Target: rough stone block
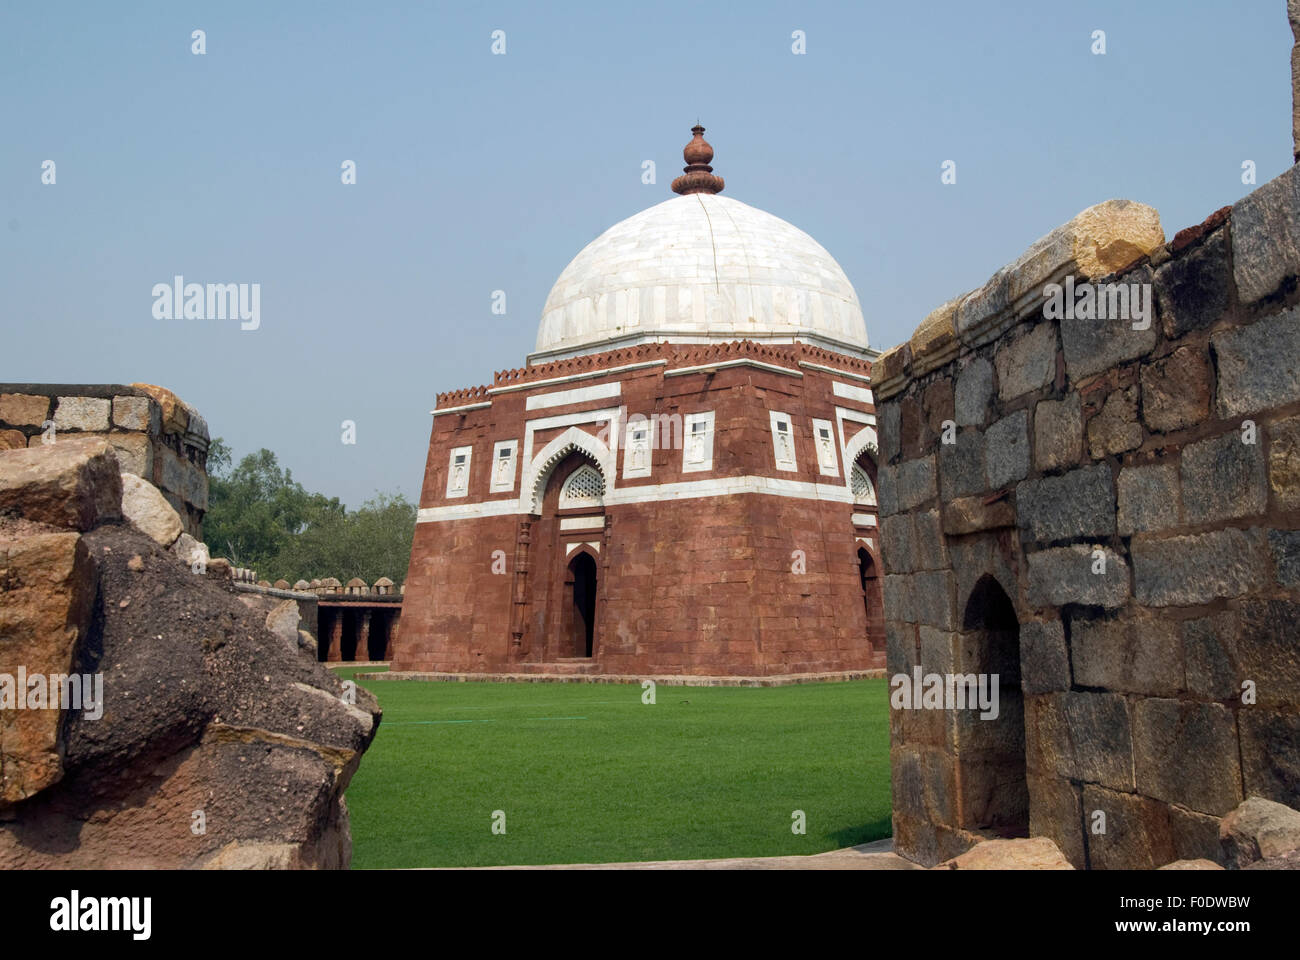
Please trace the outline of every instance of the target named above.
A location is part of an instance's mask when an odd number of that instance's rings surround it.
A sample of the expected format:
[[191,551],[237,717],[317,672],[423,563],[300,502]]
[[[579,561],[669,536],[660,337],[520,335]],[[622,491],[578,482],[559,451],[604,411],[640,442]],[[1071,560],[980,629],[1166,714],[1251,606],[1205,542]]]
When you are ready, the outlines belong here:
[[1155,271],[1154,288],[1160,307],[1161,320],[1167,338],[1176,339],[1191,331],[1208,327],[1221,317],[1229,304],[1229,273],[1227,253],[1227,228],[1221,228],[1201,244],[1183,255],[1176,257]]
[[913,513],[915,561],[920,570],[936,570],[948,567],[948,557],[943,532],[941,528],[939,510],[934,510]]
[[949,535],[960,535],[990,529],[1016,526],[1015,512],[1011,501],[1005,498],[988,503],[988,498],[981,495],[957,499],[944,504],[942,514],[944,531]]
[[0,429],[0,451],[15,449],[25,449],[27,446],[27,438],[21,431],[8,429]]
[[935,463],[933,455],[907,461],[900,465],[896,476],[897,482],[897,504],[899,510],[911,510],[936,496]]
[[1035,437],[1035,464],[1039,470],[1052,470],[1077,464],[1080,458],[1083,426],[1081,400],[1078,393],[1072,392],[1060,400],[1045,400],[1038,403],[1035,409],[1034,431]]
[[955,443],[949,444],[940,443],[938,455],[939,488],[944,501],[978,493],[988,488],[985,472],[985,450],[984,437],[980,431],[968,430],[956,434]]
[[1106,399],[1100,412],[1088,420],[1087,431],[1090,454],[1093,460],[1139,448],[1142,444],[1143,434],[1141,425],[1138,421],[1138,389],[1134,385],[1126,388],[1113,391]]
[[1224,434],[1187,445],[1182,452],[1180,478],[1185,519],[1190,524],[1217,522],[1228,519],[1253,516],[1263,513],[1267,507],[1268,489],[1263,445],[1257,436],[1255,443],[1244,443],[1241,432],[1235,429]]
[[879,524],[883,565],[888,574],[904,574],[912,572],[917,569],[914,523],[911,514],[899,514],[881,519]]
[[1072,620],[1070,648],[1074,682],[1082,686],[1155,696],[1176,696],[1185,688],[1181,638],[1176,623],[1161,620],[1111,617],[1090,620],[1076,619]]
[[1300,707],[1300,643],[1297,639],[1297,631],[1300,626],[1300,602],[1278,599],[1250,599],[1242,602],[1237,612],[1239,628],[1236,638],[1236,651],[1242,678],[1255,681],[1258,705],[1266,707]]
[[1293,805],[1300,790],[1300,716],[1294,712],[1251,708],[1241,712],[1239,717],[1241,753],[1245,794]]
[[1105,833],[1093,833],[1090,828],[1086,834],[1090,867],[1096,869],[1152,870],[1177,858],[1170,825],[1167,805],[1145,797],[1086,784],[1082,788],[1083,821],[1091,826],[1098,812],[1105,815]]
[[1216,415],[1222,419],[1232,419],[1295,402],[1297,395],[1297,382],[1300,378],[1300,309],[1294,308],[1281,314],[1257,321],[1249,326],[1218,332],[1211,339],[1218,369],[1218,388],[1216,400]]
[[1276,575],[1276,581],[1279,585],[1291,588],[1300,587],[1300,531],[1288,530],[1269,530],[1268,541]]
[[1225,529],[1197,535],[1179,536],[1158,540],[1134,538],[1130,550],[1134,573],[1134,593],[1138,602],[1147,606],[1187,606],[1203,604],[1221,597],[1235,597],[1251,593],[1268,580],[1269,568],[1265,538],[1260,530]]
[[[69,675],[74,671],[78,648],[90,631],[96,588],[96,567],[79,533],[53,533],[0,541],[0,568],[4,583],[3,641],[0,645],[0,674],[16,677],[21,666],[29,676]],[[0,806],[22,800],[57,782],[63,776],[65,711],[61,709],[6,710],[0,729]],[[31,707],[30,689],[16,692]]]
[[189,429],[189,407],[171,391],[156,385],[140,383],[134,383],[130,385],[146,393],[156,401],[160,408],[162,426],[163,432],[184,434]]
[[1130,733],[1130,715],[1128,703],[1122,696],[1105,693],[1068,693],[1060,695],[1064,698],[1065,717],[1072,751],[1070,778],[1099,783],[1120,790],[1133,790],[1133,746]]
[[981,357],[974,357],[957,375],[955,394],[955,419],[958,426],[983,426],[993,394],[993,366],[988,360]]
[[881,579],[882,591],[882,602],[887,615],[893,620],[905,623],[915,624],[917,619],[910,586],[911,580],[910,575],[886,575]]
[[1143,420],[1152,431],[1170,432],[1198,425],[1210,418],[1211,374],[1209,362],[1203,352],[1184,345],[1165,357],[1142,366],[1140,373]]
[[1027,410],[1019,410],[991,425],[985,435],[986,470],[989,488],[998,489],[1026,477],[1029,471],[1028,415]]
[[1054,326],[1049,323],[1040,323],[1014,339],[1000,344],[994,358],[998,379],[998,396],[1005,402],[1049,385],[1054,381],[1056,372],[1057,338]]
[[1143,794],[1214,816],[1226,814],[1243,799],[1235,720],[1231,712],[1218,703],[1193,703],[1170,699],[1142,699],[1135,705],[1133,719],[1133,742],[1138,791]]
[[1284,280],[1300,273],[1300,179],[1293,166],[1233,205],[1230,222],[1234,275],[1242,304],[1250,304],[1277,291]]
[[[1076,317],[1072,319],[1061,319],[1060,326],[1066,368],[1069,378],[1075,382],[1149,353],[1157,342],[1158,332],[1155,322],[1147,330],[1134,330],[1130,319],[1113,319],[1101,320]],[[1150,283],[1152,279],[1151,268],[1144,266],[1114,279],[1115,283]]]
[[174,543],[181,534],[182,525],[178,514],[155,486],[137,476],[122,473],[122,511],[124,516],[141,531],[163,547],[167,547]]
[[147,434],[132,432],[112,432],[106,437],[114,448],[122,472],[150,478],[153,474],[153,445]]
[[121,518],[122,483],[116,459],[109,444],[101,438],[68,437],[51,444],[42,444],[23,450],[8,451],[0,456],[0,513],[10,513],[33,521],[87,531],[101,522]]
[[900,406],[897,402],[891,401],[877,407],[880,429],[879,434],[881,463],[890,463],[900,451],[901,421],[901,411]]
[[1181,626],[1187,689],[1189,695],[1200,699],[1225,700],[1237,698],[1241,694],[1240,673],[1237,667],[1237,628],[1235,614],[1229,611],[1202,618],[1184,621]]
[[899,512],[897,484],[898,467],[886,464],[880,464],[877,471],[877,507],[881,518],[891,516]]
[[1092,548],[1083,544],[1034,552],[1028,555],[1028,602],[1032,607],[1062,606],[1070,603],[1114,608],[1123,605],[1129,598],[1129,568],[1123,558],[1108,548],[1101,548],[1105,572],[1094,573],[1095,562]]
[[917,622],[946,630],[952,630],[956,628],[954,609],[953,575],[947,571],[935,571],[933,572],[918,572],[910,576],[911,582],[910,588]]
[[57,431],[108,431],[110,422],[110,400],[88,397],[58,397],[53,420]]
[[1021,688],[1026,695],[1032,695],[1069,690],[1071,685],[1071,671],[1062,622],[1058,619],[1047,621],[1026,621],[1020,625],[1019,640],[1021,664]]
[[1269,451],[1268,464],[1269,484],[1276,506],[1280,509],[1290,511],[1300,509],[1300,417],[1291,417],[1268,426],[1269,440]]
[[1030,800],[1030,815],[1029,828],[1031,836],[1048,838],[1053,841],[1067,860],[1078,870],[1086,867],[1081,787],[1053,777],[1030,775],[1027,780]]
[[1103,463],[1070,471],[1063,475],[1023,481],[1015,488],[1019,523],[1031,541],[1048,542],[1083,537],[1104,537],[1115,533],[1115,501],[1109,464]]
[[158,433],[161,426],[161,415],[158,406],[147,397],[119,396],[112,399],[112,418],[113,426],[119,429],[131,431],[139,431],[152,434]]
[[0,422],[15,426],[42,426],[48,417],[51,402],[48,397],[38,395],[18,394],[0,394]]
[[1181,500],[1178,468],[1174,463],[1143,466],[1128,466],[1121,469],[1117,483],[1118,497],[1117,530],[1122,537],[1141,532],[1159,531],[1180,524]]

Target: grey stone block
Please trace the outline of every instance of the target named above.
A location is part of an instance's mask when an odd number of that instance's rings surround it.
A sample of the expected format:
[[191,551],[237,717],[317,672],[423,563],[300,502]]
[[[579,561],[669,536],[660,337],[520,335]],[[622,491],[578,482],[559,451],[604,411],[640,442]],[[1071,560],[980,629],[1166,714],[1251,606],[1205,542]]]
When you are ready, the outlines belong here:
[[892,620],[914,624],[917,620],[914,606],[910,575],[886,575],[881,579],[882,591],[882,603],[887,616]]
[[1184,514],[1189,525],[1259,515],[1267,508],[1268,493],[1264,448],[1258,437],[1255,443],[1243,443],[1241,431],[1234,429],[1224,434],[1187,445],[1182,452],[1180,473]]
[[901,510],[911,510],[936,496],[935,463],[933,455],[904,462],[899,466],[896,476],[897,507]]
[[991,425],[985,435],[985,450],[987,479],[990,489],[998,489],[1026,477],[1029,471],[1028,415],[1027,410],[1019,410]]
[[1275,292],[1285,279],[1300,273],[1300,178],[1293,167],[1234,204],[1230,218],[1234,275],[1241,303],[1249,304]]
[[880,457],[882,463],[887,463],[893,460],[900,450],[901,427],[901,407],[899,403],[892,400],[883,403],[877,407],[879,418]]
[[1232,713],[1217,703],[1188,702],[1171,699],[1142,699],[1135,704],[1133,718],[1133,742],[1137,789],[1140,793],[1210,815],[1221,816],[1229,812],[1243,800],[1235,720]]
[[1129,548],[1134,570],[1134,594],[1139,603],[1149,606],[1187,606],[1203,604],[1222,597],[1235,597],[1252,593],[1268,580],[1269,566],[1264,534],[1259,530],[1226,529],[1202,534],[1172,537],[1158,540],[1135,538]]
[[891,516],[899,512],[899,506],[897,490],[897,483],[898,467],[886,464],[880,464],[877,471],[877,502],[880,518]]
[[1118,497],[1117,530],[1124,537],[1139,532],[1159,531],[1179,524],[1181,497],[1178,465],[1168,464],[1122,467],[1117,483]]
[[1218,700],[1236,699],[1241,693],[1241,678],[1237,665],[1236,644],[1237,626],[1234,612],[1226,611],[1206,617],[1184,621],[1181,630],[1183,643],[1187,693],[1199,699]]
[[882,562],[886,572],[890,575],[912,573],[916,568],[913,516],[909,514],[898,514],[893,516],[882,518],[879,522]]
[[1218,371],[1217,416],[1223,419],[1232,419],[1294,402],[1300,398],[1300,309],[1293,308],[1281,314],[1260,320],[1249,326],[1220,332],[1212,336],[1211,342],[1216,355]]
[[1122,557],[1108,548],[1101,548],[1105,572],[1094,573],[1094,548],[1082,544],[1034,552],[1028,555],[1028,602],[1032,607],[1061,606],[1072,603],[1113,608],[1123,605],[1130,596],[1128,565]]
[[1177,625],[1169,621],[1113,617],[1090,620],[1078,619],[1072,620],[1070,649],[1074,681],[1077,685],[1152,696],[1176,696],[1184,689],[1183,648]]
[[952,573],[947,571],[920,572],[910,575],[910,590],[916,622],[946,630],[955,630],[957,625],[954,610],[954,585]]
[[918,569],[927,570],[936,570],[948,567],[948,556],[938,509],[911,514],[914,525],[914,557]]
[[1115,501],[1111,480],[1112,476],[1109,464],[1103,463],[1070,471],[1063,475],[1023,481],[1015,489],[1019,525],[1030,540],[1044,543],[1082,537],[1096,538],[1112,535],[1116,530]]
[[1224,313],[1229,303],[1229,272],[1227,254],[1227,228],[1220,228],[1200,245],[1163,265],[1155,272],[1154,287],[1160,306],[1161,321],[1167,337],[1174,340],[1193,330],[1208,327]]
[[1290,530],[1269,530],[1268,541],[1276,575],[1276,580],[1279,585],[1291,588],[1300,587],[1300,531]]
[[53,418],[56,431],[105,431],[109,429],[111,400],[89,397],[58,397]]
[[1072,749],[1071,778],[1099,783],[1120,790],[1132,790],[1134,785],[1129,710],[1125,698],[1117,694],[1072,692],[1060,695],[1064,698],[1065,717]]
[[1056,371],[1057,337],[1054,324],[1042,322],[1012,340],[1002,342],[995,354],[994,361],[998,376],[998,395],[1005,402],[1046,386],[1054,382]]
[[955,420],[958,426],[983,426],[993,393],[993,366],[989,361],[981,357],[976,357],[957,374],[955,396]]
[[[1158,333],[1157,324],[1153,321],[1148,329],[1139,331],[1132,328],[1133,320],[1117,319],[1098,320],[1077,318],[1060,320],[1060,328],[1067,373],[1074,382],[1149,353],[1156,343]],[[1115,283],[1150,283],[1152,279],[1150,267],[1145,266],[1114,279]]]
[[1293,806],[1296,802],[1297,787],[1300,783],[1300,715],[1290,711],[1275,711],[1253,708],[1240,712],[1240,740],[1243,770],[1244,792],[1247,796],[1256,796]]
[[958,432],[954,444],[940,444],[938,456],[939,474],[939,488],[944,501],[981,492],[988,488],[985,472],[985,447],[983,434],[975,429]]
[[1300,630],[1300,603],[1279,599],[1252,599],[1242,602],[1237,612],[1239,628],[1236,638],[1236,652],[1242,679],[1254,681],[1259,706],[1295,708],[1300,705]]
[[1034,431],[1035,463],[1038,469],[1045,471],[1078,464],[1081,453],[1083,427],[1081,399],[1077,392],[1071,392],[1061,400],[1045,400],[1038,403],[1035,409]]
[[1032,695],[1069,690],[1071,683],[1071,671],[1062,622],[1058,619],[1047,621],[1026,621],[1020,625],[1019,639],[1021,666],[1021,687],[1025,695]]

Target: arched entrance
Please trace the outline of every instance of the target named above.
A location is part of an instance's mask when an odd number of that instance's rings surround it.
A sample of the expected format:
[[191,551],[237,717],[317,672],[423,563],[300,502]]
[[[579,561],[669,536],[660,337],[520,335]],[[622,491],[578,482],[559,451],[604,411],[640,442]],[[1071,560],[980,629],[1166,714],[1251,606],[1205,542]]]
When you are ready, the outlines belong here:
[[857,552],[862,596],[866,617],[866,621],[869,627],[878,613],[876,599],[878,589],[876,568],[873,559],[865,547],[859,547]]
[[581,658],[593,656],[597,581],[597,566],[592,556],[584,551],[576,554],[568,565],[568,575],[566,579],[566,602],[570,609],[570,636],[572,640],[572,656]]
[[977,711],[967,711],[963,719],[969,731],[958,751],[962,827],[1006,837],[1027,837],[1029,833],[1029,806],[1025,754],[1024,707],[1021,685],[1019,625],[1013,602],[993,575],[986,575],[976,582],[966,604],[963,619],[963,647],[971,654],[968,667],[997,680],[998,717],[981,720]]

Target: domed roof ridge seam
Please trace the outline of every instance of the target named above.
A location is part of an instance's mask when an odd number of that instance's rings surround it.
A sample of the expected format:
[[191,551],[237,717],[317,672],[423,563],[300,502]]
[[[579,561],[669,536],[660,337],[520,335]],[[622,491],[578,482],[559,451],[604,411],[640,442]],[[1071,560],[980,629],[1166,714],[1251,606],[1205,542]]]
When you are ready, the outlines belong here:
[[715,291],[720,292],[720,279],[717,264],[717,251],[716,238],[713,230],[711,218],[705,205],[702,199],[702,194],[694,194],[701,209],[704,213],[709,229],[714,271],[715,273]]
[[[750,312],[752,317],[754,311],[754,296],[752,270],[748,255],[748,246],[744,234],[736,223],[727,207],[723,204],[722,208],[736,232],[745,260],[746,278],[745,284],[750,297]],[[716,253],[715,255],[715,276],[716,274]]]

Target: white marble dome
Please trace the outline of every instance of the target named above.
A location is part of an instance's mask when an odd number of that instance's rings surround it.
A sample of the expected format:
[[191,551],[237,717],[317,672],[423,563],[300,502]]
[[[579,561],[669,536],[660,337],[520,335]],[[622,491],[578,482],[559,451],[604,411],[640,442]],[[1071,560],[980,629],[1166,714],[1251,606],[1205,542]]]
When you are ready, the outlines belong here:
[[858,297],[840,266],[820,244],[786,221],[736,200],[710,193],[695,193],[669,199],[611,227],[584,248],[562,272],[545,302],[533,362],[538,362],[651,341],[702,342],[754,339],[781,342],[802,341],[859,355],[869,344]]

